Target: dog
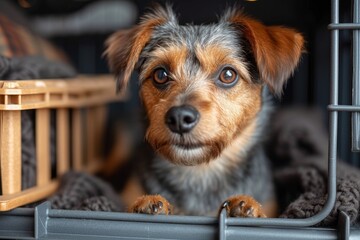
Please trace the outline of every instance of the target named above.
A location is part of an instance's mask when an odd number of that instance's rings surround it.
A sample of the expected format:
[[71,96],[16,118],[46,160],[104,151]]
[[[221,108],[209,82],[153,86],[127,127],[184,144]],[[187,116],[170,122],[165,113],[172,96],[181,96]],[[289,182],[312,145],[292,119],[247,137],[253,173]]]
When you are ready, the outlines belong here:
[[275,198],[270,167],[263,147],[268,119],[271,112],[271,95],[280,96],[284,85],[298,64],[304,47],[304,38],[300,33],[292,29],[279,26],[266,26],[244,14],[240,7],[229,8],[217,22],[209,25],[179,25],[177,18],[170,6],[158,6],[142,17],[139,24],[130,29],[116,32],[107,40],[105,53],[111,70],[115,75],[119,92],[125,89],[132,73],[136,68],[139,72],[140,94],[148,120],[146,138],[157,155],[142,166],[137,183],[132,182],[129,186],[136,194],[128,201],[130,205],[129,211],[136,213],[160,214],[215,215],[220,207],[225,208],[228,216],[235,217],[259,217],[274,216]]

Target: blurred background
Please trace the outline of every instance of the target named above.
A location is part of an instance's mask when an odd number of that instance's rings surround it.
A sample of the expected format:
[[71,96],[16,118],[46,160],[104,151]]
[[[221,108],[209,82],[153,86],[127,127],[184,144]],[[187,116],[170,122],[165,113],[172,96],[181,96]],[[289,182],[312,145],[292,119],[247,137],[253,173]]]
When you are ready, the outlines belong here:
[[[301,62],[293,77],[289,80],[282,99],[277,101],[280,106],[309,106],[318,108],[321,113],[325,126],[327,122],[327,105],[329,101],[330,63],[330,33],[326,27],[330,22],[330,0],[241,0],[237,1],[201,0],[173,0],[172,3],[181,23],[206,23],[215,22],[226,6],[232,5],[236,2],[243,6],[246,13],[260,20],[268,25],[285,25],[299,30],[305,36],[307,53],[303,55]],[[137,22],[139,17],[151,6],[152,1],[138,0],[131,1],[113,0],[98,1],[94,0],[64,0],[60,1],[48,0],[11,0],[11,4],[25,14],[28,19],[22,21],[41,35],[48,39],[64,51],[73,65],[79,73],[87,73],[96,74],[109,72],[107,65],[102,55],[106,38],[112,33],[119,29],[130,27]],[[352,35],[350,31],[341,31],[340,59],[340,104],[351,104],[351,76],[352,72],[351,53],[351,41]],[[358,166],[360,165],[360,158],[358,153],[351,153],[351,128],[351,118],[349,113],[340,113],[339,144],[339,156],[346,161]],[[139,108],[139,104],[136,81],[132,81],[132,97],[129,103],[112,105],[111,119],[128,118],[135,115]],[[347,22],[352,19],[351,0],[341,0],[340,22]],[[5,14],[10,14],[11,12],[2,7],[0,2],[0,6]]]

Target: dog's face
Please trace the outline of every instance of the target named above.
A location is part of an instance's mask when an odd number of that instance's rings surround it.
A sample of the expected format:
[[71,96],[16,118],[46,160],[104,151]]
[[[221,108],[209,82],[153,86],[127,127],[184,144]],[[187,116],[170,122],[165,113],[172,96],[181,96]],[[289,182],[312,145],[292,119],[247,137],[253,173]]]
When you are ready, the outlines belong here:
[[106,52],[111,68],[117,74],[119,88],[125,87],[131,73],[137,64],[140,74],[140,92],[149,120],[146,138],[155,150],[176,164],[195,165],[210,161],[220,155],[232,143],[255,131],[255,120],[262,106],[262,90],[265,84],[277,95],[281,94],[283,85],[298,63],[303,46],[303,37],[293,30],[280,27],[266,27],[260,23],[245,16],[240,11],[229,10],[217,24],[196,26],[192,25],[180,26],[170,8],[159,8],[145,16],[140,24],[132,29],[116,33],[109,39]]

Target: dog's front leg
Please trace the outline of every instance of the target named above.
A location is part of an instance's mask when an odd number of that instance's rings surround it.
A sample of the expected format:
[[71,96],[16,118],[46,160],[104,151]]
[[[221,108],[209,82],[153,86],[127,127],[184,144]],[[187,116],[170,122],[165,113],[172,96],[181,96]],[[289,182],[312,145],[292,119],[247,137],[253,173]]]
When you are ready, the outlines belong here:
[[166,199],[159,195],[146,195],[139,197],[129,209],[129,212],[134,213],[140,213],[156,215],[168,215],[172,214],[172,210],[173,208],[172,206]]
[[250,196],[244,195],[237,195],[229,198],[223,203],[222,208],[226,208],[227,216],[230,217],[256,217],[254,218],[260,217],[265,218],[266,216],[262,208],[261,204],[256,201],[255,199]]

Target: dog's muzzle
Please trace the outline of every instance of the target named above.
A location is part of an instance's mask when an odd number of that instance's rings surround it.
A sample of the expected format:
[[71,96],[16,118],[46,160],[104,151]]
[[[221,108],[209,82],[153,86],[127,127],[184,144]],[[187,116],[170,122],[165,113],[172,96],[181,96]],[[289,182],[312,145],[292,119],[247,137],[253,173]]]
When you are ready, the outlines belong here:
[[173,107],[169,109],[165,116],[165,122],[169,129],[173,132],[179,134],[187,133],[189,132],[195,127],[199,120],[200,116],[199,112],[193,107],[188,105],[183,105],[181,106]]

